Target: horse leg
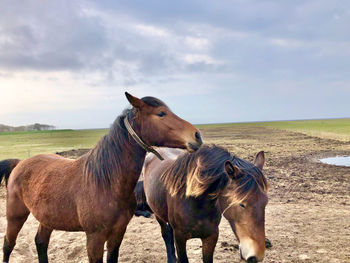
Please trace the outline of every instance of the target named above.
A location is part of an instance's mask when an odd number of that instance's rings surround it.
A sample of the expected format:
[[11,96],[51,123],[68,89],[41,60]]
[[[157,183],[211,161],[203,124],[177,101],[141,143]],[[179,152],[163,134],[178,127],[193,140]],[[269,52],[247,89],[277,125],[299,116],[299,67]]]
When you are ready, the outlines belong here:
[[107,262],[110,263],[117,263],[118,261],[119,253],[119,249],[126,231],[127,226],[131,219],[134,213],[134,210],[131,210],[131,212],[124,215],[119,219],[115,225],[114,224],[113,230],[110,234],[107,241]]
[[3,262],[5,263],[9,262],[10,255],[15,245],[18,234],[27,218],[30,213],[28,209],[20,199],[15,196],[11,196],[9,192],[7,200],[7,223],[6,234],[4,238],[3,251]]
[[218,233],[216,233],[204,239],[202,239],[202,246],[203,262],[206,263],[212,263],[213,261],[213,256],[215,248],[218,238]]
[[166,247],[168,262],[169,263],[175,263],[176,261],[175,248],[174,243],[174,239],[173,230],[171,226],[163,221],[159,218],[156,215],[156,218],[161,227],[162,236],[165,243]]
[[119,252],[119,248],[121,244],[126,230],[126,225],[125,227],[117,230],[118,231],[113,231],[113,233],[107,241],[107,262],[110,263],[116,263],[118,262]]
[[40,224],[36,235],[35,238],[35,242],[37,250],[39,263],[48,263],[48,259],[47,252],[49,242],[51,234],[53,230],[54,229],[48,228],[47,228],[41,224]]
[[186,245],[187,239],[185,239],[181,234],[177,234],[175,231],[175,241],[178,258],[178,260],[177,262],[182,263],[186,263],[190,262],[188,260],[186,249]]
[[103,262],[104,244],[106,240],[106,234],[104,233],[98,232],[100,233],[87,233],[87,251],[88,255],[89,263],[101,263]]

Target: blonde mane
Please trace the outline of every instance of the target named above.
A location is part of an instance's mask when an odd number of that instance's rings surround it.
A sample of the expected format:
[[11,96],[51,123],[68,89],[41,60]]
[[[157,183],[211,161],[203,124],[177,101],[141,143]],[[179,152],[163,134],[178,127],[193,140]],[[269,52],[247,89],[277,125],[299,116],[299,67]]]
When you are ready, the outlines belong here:
[[170,196],[191,197],[198,197],[207,192],[212,198],[216,198],[221,191],[225,188],[229,181],[228,177],[224,170],[224,161],[233,159],[230,153],[222,148],[215,146],[202,146],[200,149],[193,153],[182,153],[171,166],[161,175],[161,179]]
[[268,191],[268,186],[267,181],[261,170],[253,164],[245,160],[236,157],[231,161],[235,165],[242,171],[236,180],[232,180],[230,184],[226,187],[225,192],[225,196],[230,200],[228,208],[233,205],[241,203],[248,199],[252,195],[258,192],[265,193]]
[[[257,191],[266,192],[268,187],[266,179],[261,170],[249,162],[231,155],[228,151],[218,146],[213,145],[211,146],[203,146],[194,153],[182,153],[176,160],[160,177],[163,184],[166,189],[171,196],[177,196],[186,198],[191,197],[199,197],[206,193],[213,198],[217,198],[225,189],[225,193],[230,199],[230,205],[240,203]],[[230,180],[224,169],[224,163],[228,160],[230,161],[242,171],[234,180]]]

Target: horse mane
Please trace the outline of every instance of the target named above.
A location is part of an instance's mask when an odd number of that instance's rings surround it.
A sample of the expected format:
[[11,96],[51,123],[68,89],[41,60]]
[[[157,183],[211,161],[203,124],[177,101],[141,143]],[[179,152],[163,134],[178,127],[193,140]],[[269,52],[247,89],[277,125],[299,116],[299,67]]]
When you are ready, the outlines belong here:
[[186,152],[179,156],[173,164],[162,174],[160,178],[168,192],[171,196],[190,197],[199,197],[206,193],[208,193],[213,199],[217,198],[221,191],[225,188],[229,181],[229,179],[224,169],[224,164],[226,160],[231,160],[232,158],[231,154],[223,148],[215,146],[202,146],[200,149],[193,153],[188,153]]
[[140,100],[144,100],[142,101],[144,102],[148,105],[152,107],[156,107],[165,106],[167,107],[167,105],[162,101],[161,100],[154,97],[146,96],[148,97],[144,97]]
[[[194,153],[185,153],[179,156],[178,158],[160,177],[166,189],[171,196],[190,197],[198,197],[207,192],[214,198],[218,197],[222,191],[227,189],[226,194],[230,199],[232,204],[240,203],[248,198],[252,194],[258,191],[266,192],[268,188],[267,181],[261,170],[249,162],[232,155],[226,150],[213,144],[212,146],[203,146]],[[224,169],[225,160],[229,160],[241,170],[241,172],[236,179],[230,181]]]
[[230,202],[229,206],[241,203],[251,196],[253,194],[259,192],[266,193],[268,190],[268,186],[266,178],[260,169],[253,164],[248,161],[235,157],[233,157],[232,162],[235,165],[242,171],[235,180],[234,180],[227,186],[225,195],[229,198]]
[[[129,134],[124,124],[124,119],[126,116],[132,127],[136,127],[135,117],[137,113],[137,109],[133,108],[131,109],[125,109],[120,116],[118,116],[111,126],[109,132],[100,139],[96,146],[87,153],[87,158],[84,165],[84,175],[87,181],[92,182],[99,187],[104,188],[108,188],[111,184],[111,183],[117,176],[122,174],[122,168],[127,165],[123,163],[122,156],[122,152],[132,145],[123,142],[129,142]],[[166,104],[157,98],[151,97],[145,97],[141,99],[148,105],[152,107],[166,106]]]
[[125,127],[123,120],[127,116],[130,123],[134,121],[133,115],[134,116],[132,109],[126,109],[112,124],[108,133],[102,137],[95,147],[88,152],[86,161],[84,167],[84,175],[87,181],[92,182],[98,186],[103,187],[107,187],[111,184],[114,174],[121,174],[122,162],[121,157],[123,149],[122,148],[122,142],[128,140],[128,133]]

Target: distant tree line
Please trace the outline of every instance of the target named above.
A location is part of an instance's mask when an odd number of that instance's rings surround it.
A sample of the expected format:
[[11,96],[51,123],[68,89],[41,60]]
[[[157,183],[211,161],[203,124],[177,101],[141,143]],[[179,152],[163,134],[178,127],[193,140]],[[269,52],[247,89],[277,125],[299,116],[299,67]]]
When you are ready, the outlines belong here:
[[35,131],[50,130],[54,130],[56,127],[52,125],[43,124],[37,123],[34,124],[14,127],[1,124],[0,125],[0,132],[4,132],[21,131]]

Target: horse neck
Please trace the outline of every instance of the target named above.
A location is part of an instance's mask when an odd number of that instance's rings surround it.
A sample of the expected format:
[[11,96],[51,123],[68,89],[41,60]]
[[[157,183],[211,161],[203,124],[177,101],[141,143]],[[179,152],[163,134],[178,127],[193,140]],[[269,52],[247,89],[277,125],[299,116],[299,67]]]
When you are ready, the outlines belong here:
[[[92,149],[88,155],[95,155],[95,164],[102,169],[108,166],[109,172],[108,176],[109,182],[107,189],[107,194],[109,195],[124,196],[130,196],[133,192],[140,175],[145,157],[146,151],[134,141],[134,140],[129,134],[124,126],[114,124],[109,133],[103,137],[94,149]],[[136,133],[140,135],[140,131],[136,124],[131,124]],[[109,163],[112,161],[118,159],[118,165]],[[108,151],[102,147],[109,148],[108,154],[106,157],[106,151]],[[87,160],[93,156],[86,156]]]
[[221,219],[221,212],[217,203],[217,200],[212,199],[207,196],[208,197],[194,198],[190,198],[186,199],[188,203],[187,203],[191,210],[192,216],[193,214],[196,218],[200,218],[208,220],[212,222],[212,223],[216,222],[218,225]]
[[212,213],[215,211],[220,211],[220,208],[218,204],[218,199],[216,198],[213,199],[213,198],[206,193],[199,197],[191,197],[187,199],[191,202],[191,204],[192,206],[203,211],[203,212],[211,214]]
[[[122,160],[121,170],[120,168],[121,174],[117,174],[116,170],[114,175],[118,179],[112,182],[112,187],[111,187],[114,191],[118,190],[124,195],[128,195],[133,194],[136,185],[140,176],[145,158],[146,154],[146,151],[134,141],[134,139],[127,133],[126,139],[122,142],[120,142],[119,146],[122,150],[120,158]],[[138,131],[137,134],[141,134]]]

